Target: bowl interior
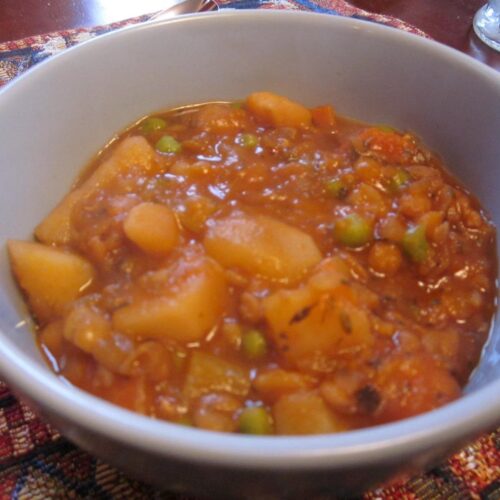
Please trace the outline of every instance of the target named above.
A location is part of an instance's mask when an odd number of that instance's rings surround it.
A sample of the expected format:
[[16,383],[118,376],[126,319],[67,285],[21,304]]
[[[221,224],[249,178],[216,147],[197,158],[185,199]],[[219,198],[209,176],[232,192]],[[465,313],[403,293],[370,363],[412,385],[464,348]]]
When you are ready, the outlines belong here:
[[[339,113],[365,121],[387,123],[414,131],[432,148],[440,153],[452,170],[481,200],[496,224],[500,227],[500,178],[497,171],[500,154],[500,76],[460,54],[423,39],[370,23],[310,14],[283,12],[230,12],[187,17],[121,31],[69,50],[28,73],[0,93],[1,188],[0,207],[1,219],[0,242],[10,238],[29,238],[35,225],[69,189],[76,176],[89,159],[121,129],[147,113],[184,104],[241,98],[254,90],[275,91],[310,105],[331,102]],[[31,360],[39,374],[48,372],[34,344],[28,316],[10,276],[6,254],[4,249],[0,256],[0,351],[11,361],[3,368],[11,381],[15,359],[21,349]],[[477,393],[480,389],[498,387],[500,376],[500,330],[494,329],[480,365],[469,385],[470,393]],[[459,405],[476,405],[472,399],[463,398]]]

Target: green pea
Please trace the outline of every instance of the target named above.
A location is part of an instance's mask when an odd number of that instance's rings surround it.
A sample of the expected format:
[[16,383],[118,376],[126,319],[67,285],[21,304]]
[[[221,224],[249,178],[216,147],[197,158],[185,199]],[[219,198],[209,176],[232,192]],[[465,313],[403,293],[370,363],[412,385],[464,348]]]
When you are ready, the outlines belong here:
[[230,103],[230,107],[234,109],[240,109],[244,108],[244,102],[242,101],[237,101]]
[[182,149],[182,145],[173,137],[169,135],[164,135],[157,141],[155,146],[156,150],[162,153],[179,153]]
[[245,147],[250,148],[255,148],[259,143],[259,139],[256,135],[249,133],[242,133],[240,137],[240,144]]
[[409,182],[411,178],[407,171],[403,169],[400,169],[393,175],[390,181],[390,187],[392,191],[397,191],[403,187]]
[[165,128],[167,124],[165,120],[161,118],[157,117],[148,117],[141,125],[141,129],[144,134],[148,134],[159,131]]
[[256,329],[252,329],[243,333],[241,343],[242,348],[247,357],[251,359],[255,359],[262,358],[267,352],[267,342],[265,337],[262,332]]
[[428,251],[428,243],[426,237],[426,230],[424,225],[418,225],[407,230],[403,238],[403,248],[405,252],[412,261],[416,263],[421,263],[426,259]]
[[327,182],[325,187],[328,194],[338,199],[344,199],[348,193],[348,189],[345,183],[340,179],[332,179]]
[[396,133],[397,131],[396,129],[388,125],[384,124],[378,124],[376,128],[384,132],[391,133]]
[[182,416],[177,422],[177,424],[190,427],[193,427],[194,425],[191,419],[187,416]]
[[346,216],[336,221],[334,228],[334,236],[339,242],[349,247],[357,247],[362,246],[370,240],[372,236],[372,229],[370,223],[364,218],[357,214],[353,213]]
[[241,412],[238,423],[239,425],[239,431],[246,434],[261,435],[272,434],[272,424],[271,419],[267,411],[261,407],[248,407]]

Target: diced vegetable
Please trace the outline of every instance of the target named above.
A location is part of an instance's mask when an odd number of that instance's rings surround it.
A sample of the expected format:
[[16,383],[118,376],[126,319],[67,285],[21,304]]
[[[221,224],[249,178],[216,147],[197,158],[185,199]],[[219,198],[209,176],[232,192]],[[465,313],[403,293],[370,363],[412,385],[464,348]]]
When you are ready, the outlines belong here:
[[365,245],[372,237],[372,228],[369,222],[358,214],[352,213],[337,220],[334,227],[334,236],[339,242],[349,247],[357,247]]
[[276,430],[278,434],[287,435],[322,434],[338,432],[344,429],[344,426],[335,418],[333,413],[328,408],[321,397],[314,391],[300,392],[287,395],[279,399],[273,408],[273,412]]
[[38,320],[44,323],[53,318],[62,315],[67,305],[77,298],[92,282],[95,276],[94,270],[91,264],[83,258],[71,252],[33,242],[10,240],[7,244],[13,272],[21,289],[25,292],[31,309]]
[[388,276],[392,276],[399,270],[402,263],[403,257],[399,248],[394,243],[380,242],[376,242],[369,251],[369,266],[376,272]]
[[207,252],[222,265],[228,268],[235,267],[273,279],[292,281],[298,279],[321,260],[321,254],[313,239],[309,235],[298,229],[272,218],[260,215],[256,216],[238,213],[229,217],[217,220],[208,230],[204,242]]
[[272,425],[271,418],[265,408],[259,407],[248,407],[241,412],[238,423],[240,432],[245,434],[260,435],[272,434]]
[[320,264],[316,268],[314,273],[309,279],[308,283],[310,290],[316,293],[330,293],[337,289],[339,286],[348,282],[351,276],[349,266],[345,260],[339,257],[331,257],[322,260]]
[[41,345],[48,349],[52,356],[57,358],[62,355],[63,343],[64,339],[63,336],[63,320],[57,320],[50,323],[40,331],[39,336],[39,340]]
[[194,123],[195,126],[204,131],[227,132],[241,128],[244,115],[243,111],[240,109],[242,106],[237,107],[222,103],[212,103],[205,105],[195,114]]
[[374,127],[363,130],[355,140],[355,147],[360,154],[366,154],[374,157],[380,160],[393,164],[412,164],[421,154],[418,147],[410,136],[406,134],[402,135],[393,129]]
[[257,136],[255,134],[245,133],[240,135],[240,144],[245,147],[250,148],[254,148],[259,145],[259,140]]
[[125,139],[119,144],[111,157],[99,166],[85,182],[67,195],[57,207],[35,228],[35,236],[44,243],[53,244],[67,244],[71,238],[71,213],[76,204],[85,198],[90,196],[107,185],[120,174],[136,172],[145,173],[153,173],[154,163],[154,151],[144,137],[134,136]]
[[460,396],[460,388],[458,384],[448,371],[438,366],[430,356],[422,354],[412,354],[410,355],[395,355],[384,362],[379,368],[375,381],[376,387],[380,391],[381,401],[380,408],[376,414],[378,422],[383,422],[405,418],[427,411],[447,403]]
[[378,189],[366,182],[361,183],[349,193],[347,200],[348,204],[355,208],[356,214],[367,222],[374,218],[377,219],[385,215],[390,208],[390,205],[388,204],[386,199]]
[[284,395],[312,388],[317,383],[313,376],[302,373],[279,369],[274,369],[261,373],[259,373],[253,382],[254,387],[262,398],[267,401],[274,401]]
[[[86,352],[92,354],[99,346],[99,344],[104,343],[111,335],[111,323],[106,317],[95,308],[88,304],[82,303],[73,305],[64,322],[64,338]],[[108,353],[103,352],[104,357],[113,355]]]
[[82,188],[78,188],[68,194],[63,199],[35,229],[35,236],[42,242],[48,244],[67,244],[71,238],[71,213],[75,205],[83,198]]
[[167,125],[165,120],[161,118],[157,117],[150,117],[143,121],[141,125],[141,129],[143,133],[148,134],[160,131],[164,129]]
[[324,128],[333,127],[335,124],[335,114],[332,106],[328,105],[316,107],[311,110],[312,117],[312,121],[315,126]]
[[[366,377],[363,372],[357,371],[344,371],[340,370],[335,373],[324,380],[320,387],[320,394],[328,405],[336,412],[346,415],[352,415],[358,413],[364,413],[364,409],[370,405],[365,401],[362,407],[358,404],[357,394],[359,390],[367,386]],[[372,407],[376,405],[374,400]]]
[[297,127],[310,125],[312,119],[311,112],[305,107],[282,96],[269,92],[256,92],[248,96],[246,102],[246,106],[249,112],[265,123],[277,127]]
[[396,133],[397,131],[395,128],[386,124],[380,124],[376,126],[377,129],[383,132],[392,133]]
[[194,351],[191,356],[183,390],[183,395],[189,399],[197,398],[202,395],[214,392],[228,393],[237,396],[246,396],[250,388],[250,381],[249,374],[237,364],[234,364],[207,353],[199,351]]
[[162,153],[179,153],[182,149],[182,145],[173,137],[169,135],[164,135],[156,142],[155,146],[156,150]]
[[228,322],[224,322],[220,330],[220,334],[224,339],[232,348],[237,349],[241,347],[243,333],[242,332],[242,328],[239,323],[226,321]]
[[426,228],[422,225],[418,225],[408,229],[403,238],[403,249],[412,261],[416,263],[421,263],[426,259],[428,251],[428,245],[426,237]]
[[426,193],[418,193],[406,192],[400,197],[399,202],[399,212],[403,215],[409,218],[417,219],[424,215],[431,210],[432,206],[431,200],[429,198]]
[[200,340],[215,326],[224,308],[226,297],[226,286],[223,273],[219,266],[208,258],[204,258],[196,265],[191,267],[190,272],[170,287],[164,295],[150,297],[138,300],[117,310],[113,316],[113,324],[114,328],[133,337],[154,338],[168,338],[183,342],[190,342]]
[[192,419],[188,416],[183,416],[174,422],[179,425],[181,425],[187,427],[193,427],[194,425]]
[[110,320],[104,313],[82,299],[82,301],[74,303],[64,320],[63,329],[65,340],[76,346],[84,352],[90,355],[99,363],[107,369],[115,373],[128,376],[139,375],[146,375],[151,379],[162,379],[168,374],[169,360],[164,347],[158,344],[151,346],[151,342],[145,342],[137,346],[133,341],[117,332],[113,332]]
[[[126,361],[122,367],[122,371],[131,376],[141,376],[146,378],[152,382],[159,382],[165,380],[168,376],[171,370],[172,364],[172,356],[161,341],[151,340],[147,340],[134,346],[134,350],[128,357]],[[114,345],[121,344],[115,333],[114,338]]]
[[356,175],[364,182],[371,186],[375,185],[379,182],[382,177],[384,172],[384,168],[382,163],[371,157],[367,156],[361,156],[355,161],[354,166],[356,171]]
[[395,215],[391,214],[378,221],[377,231],[380,238],[388,240],[397,243],[401,243],[403,239],[407,229],[405,224],[401,218]]
[[238,424],[234,415],[242,406],[240,399],[225,393],[210,393],[200,398],[194,413],[194,424],[199,428],[222,432],[232,432],[237,430]]
[[243,333],[241,341],[242,350],[247,357],[251,359],[258,359],[263,357],[267,352],[267,343],[266,339],[264,335],[261,331],[255,329],[251,329]]
[[123,226],[126,236],[145,252],[156,255],[167,255],[177,243],[179,239],[179,230],[176,218],[174,212],[169,208],[163,205],[155,203],[142,203],[132,208],[124,222]]
[[147,413],[148,409],[147,394],[149,381],[142,377],[117,377],[113,383],[113,390],[108,392],[108,397],[110,402],[115,404],[143,414]]
[[409,174],[406,170],[402,169],[399,169],[391,178],[390,182],[390,186],[391,190],[396,191],[400,190],[400,189],[406,185],[407,185],[411,178]]
[[348,188],[345,182],[340,179],[332,179],[326,183],[326,189],[327,193],[336,198],[340,200],[345,199],[348,193]]
[[206,223],[210,216],[216,212],[218,207],[215,201],[205,196],[197,195],[199,196],[191,196],[186,199],[183,206],[184,210],[178,212],[178,216],[183,227],[184,227],[196,233],[202,232],[205,228]]
[[282,355],[299,367],[322,371],[341,352],[364,349],[373,343],[370,322],[366,312],[355,304],[356,297],[351,287],[345,283],[340,272],[336,275],[331,271],[333,280],[341,279],[340,283],[334,281],[329,290],[323,287],[328,278],[324,279],[313,275],[307,285],[294,289],[277,291],[264,299],[263,303],[266,319],[270,328],[271,338]]
[[436,235],[434,234],[437,229],[443,222],[444,217],[444,213],[440,211],[430,211],[425,214],[418,220],[418,224],[424,226],[426,230],[426,237],[431,240]]

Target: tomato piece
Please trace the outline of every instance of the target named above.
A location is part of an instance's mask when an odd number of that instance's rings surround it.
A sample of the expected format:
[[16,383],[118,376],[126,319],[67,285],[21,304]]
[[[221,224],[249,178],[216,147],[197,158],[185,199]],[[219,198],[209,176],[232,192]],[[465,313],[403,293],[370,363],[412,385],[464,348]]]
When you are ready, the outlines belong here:
[[396,132],[384,130],[377,127],[371,127],[364,130],[355,140],[360,153],[364,153],[390,163],[399,164],[418,163],[421,154],[412,137],[406,134],[402,135]]
[[377,372],[376,385],[381,397],[381,403],[375,417],[380,422],[387,422],[410,417],[434,409],[458,398],[461,392],[460,387],[455,379],[448,371],[441,367],[428,355],[424,353],[417,353],[413,354],[396,354],[383,363]]

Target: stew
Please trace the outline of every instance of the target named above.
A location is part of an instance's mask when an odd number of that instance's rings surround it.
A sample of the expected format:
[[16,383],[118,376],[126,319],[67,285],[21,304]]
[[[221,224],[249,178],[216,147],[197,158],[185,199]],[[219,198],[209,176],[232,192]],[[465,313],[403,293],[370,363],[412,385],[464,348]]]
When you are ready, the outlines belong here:
[[479,358],[490,328],[496,290],[495,230],[476,199],[449,174],[438,157],[413,134],[382,125],[366,125],[338,116],[330,105],[309,108],[270,92],[255,92],[243,102],[199,104],[146,117],[118,136],[94,161],[73,190],[35,229],[36,242],[9,241],[12,270],[38,324],[38,343],[56,373],[73,384],[114,403],[156,418],[210,430],[256,434],[303,434],[330,433],[397,420],[434,409],[457,398]]

